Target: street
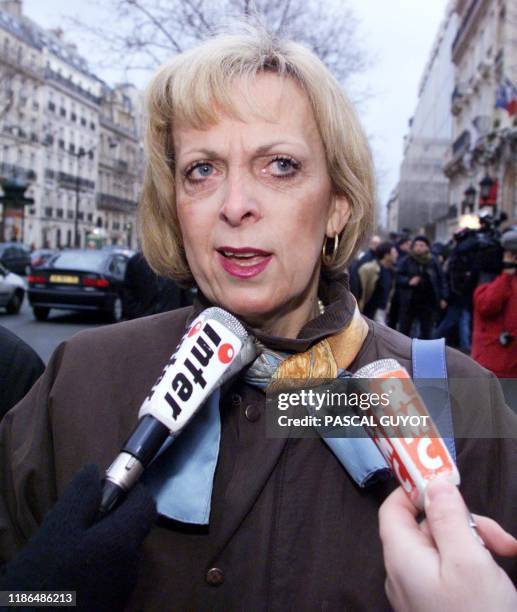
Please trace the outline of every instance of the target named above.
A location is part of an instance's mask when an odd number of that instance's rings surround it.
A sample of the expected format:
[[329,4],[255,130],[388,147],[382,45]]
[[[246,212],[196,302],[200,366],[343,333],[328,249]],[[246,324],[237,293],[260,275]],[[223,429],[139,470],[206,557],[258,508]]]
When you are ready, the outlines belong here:
[[4,309],[0,309],[0,324],[9,329],[26,342],[35,350],[45,363],[47,363],[55,348],[62,342],[83,329],[90,329],[96,326],[107,324],[101,314],[87,312],[83,313],[55,310],[51,310],[48,321],[42,322],[37,321],[34,317],[26,295],[22,307],[18,315],[7,315]]

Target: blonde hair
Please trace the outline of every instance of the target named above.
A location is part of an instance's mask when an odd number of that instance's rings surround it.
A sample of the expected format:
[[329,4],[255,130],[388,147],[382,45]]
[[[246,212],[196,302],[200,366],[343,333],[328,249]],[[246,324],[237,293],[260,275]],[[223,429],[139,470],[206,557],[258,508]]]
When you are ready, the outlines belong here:
[[175,123],[201,128],[216,123],[221,112],[233,116],[238,116],[231,97],[232,82],[237,78],[253,79],[260,71],[272,71],[280,76],[294,79],[307,94],[325,147],[328,171],[335,193],[346,197],[352,214],[340,236],[338,254],[331,265],[322,264],[322,271],[329,273],[342,271],[370,232],[373,224],[375,202],[373,168],[369,147],[354,110],[337,81],[315,54],[299,44],[286,40],[279,40],[260,27],[246,27],[242,33],[219,35],[186,52],[182,53],[160,68],[149,85],[146,98],[146,148],[147,160],[139,210],[139,232],[143,251],[152,268],[159,274],[172,278],[184,284],[192,284],[193,278],[185,256],[175,200],[173,129]]

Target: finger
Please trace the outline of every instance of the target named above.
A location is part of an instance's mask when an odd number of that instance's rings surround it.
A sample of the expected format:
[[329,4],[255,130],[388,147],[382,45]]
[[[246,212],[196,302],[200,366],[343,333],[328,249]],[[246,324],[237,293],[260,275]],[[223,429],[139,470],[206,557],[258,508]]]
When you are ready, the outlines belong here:
[[408,565],[408,556],[416,551],[422,552],[422,545],[432,551],[432,541],[425,532],[421,531],[416,519],[418,511],[400,486],[383,503],[379,511],[379,530],[383,548],[385,560],[395,567]]
[[517,557],[517,539],[507,532],[494,520],[484,516],[474,515],[477,525],[477,530],[488,549],[495,554],[507,557]]
[[139,545],[149,532],[157,516],[156,507],[154,500],[142,484],[138,483],[120,503],[117,507],[100,520],[90,531],[91,536],[96,538],[111,537],[110,534],[120,533],[127,537],[131,538],[136,545]]
[[480,544],[476,542],[471,532],[468,519],[468,511],[462,498],[456,486],[450,483],[446,479],[437,477],[426,486],[425,505],[426,516],[428,525],[441,557],[446,559],[453,560],[459,558],[464,559],[482,552],[486,552]]

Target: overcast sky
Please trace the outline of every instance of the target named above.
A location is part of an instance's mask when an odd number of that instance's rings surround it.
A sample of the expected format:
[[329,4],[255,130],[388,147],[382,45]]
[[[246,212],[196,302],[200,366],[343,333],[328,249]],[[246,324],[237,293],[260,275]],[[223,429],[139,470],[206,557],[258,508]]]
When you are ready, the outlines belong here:
[[[367,101],[359,104],[358,111],[373,148],[379,182],[378,187],[380,202],[384,205],[397,182],[402,153],[403,137],[407,130],[408,121],[416,106],[418,85],[440,23],[445,14],[446,0],[348,0],[359,21],[359,37],[365,49],[372,57],[372,65],[366,74],[357,81],[358,90],[367,88],[371,95]],[[24,13],[44,27],[66,27],[65,16],[76,16],[86,22],[95,20],[94,10],[82,0],[24,0]],[[81,53],[88,59],[92,50],[80,40],[75,40]],[[114,73],[106,72],[98,75],[112,85],[116,77]]]

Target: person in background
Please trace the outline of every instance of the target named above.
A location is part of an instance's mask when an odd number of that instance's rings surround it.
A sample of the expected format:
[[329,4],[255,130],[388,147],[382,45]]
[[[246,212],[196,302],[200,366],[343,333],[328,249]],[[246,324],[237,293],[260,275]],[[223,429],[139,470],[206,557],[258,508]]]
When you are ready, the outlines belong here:
[[12,332],[0,325],[0,421],[6,412],[25,396],[45,369],[44,363],[33,349]]
[[[393,329],[397,329],[397,327],[399,316],[399,291],[396,283],[395,286],[390,304],[387,320],[387,325]],[[396,259],[399,264],[403,258],[409,253],[411,246],[411,239],[409,234],[401,234],[396,241],[396,247],[398,255]]]
[[393,292],[395,277],[395,269],[398,253],[393,243],[385,241],[381,243],[375,250],[375,258],[361,266],[359,270],[359,277],[361,285],[361,297],[358,303],[361,311],[366,316],[382,324],[386,324],[386,312],[389,307],[391,297]]
[[375,259],[375,251],[381,242],[381,237],[377,235],[372,235],[369,241],[367,250],[356,258],[349,267],[349,280],[350,290],[358,301],[361,297],[361,285],[359,275],[360,268],[365,264]]
[[164,312],[192,304],[193,296],[189,290],[183,289],[173,280],[156,275],[150,267],[142,253],[138,252],[130,258],[127,264],[124,281],[124,315],[126,319],[133,319],[157,313]]
[[473,319],[472,356],[476,361],[499,377],[506,378],[517,378],[517,230],[511,230],[502,235],[501,244],[504,250],[503,259],[503,271],[491,282],[479,285],[474,292],[473,305]]
[[517,611],[517,592],[509,577],[497,564],[492,557],[491,552],[502,557],[517,557],[517,540],[494,521],[480,516],[475,517],[478,532],[486,547],[475,539],[468,524],[468,511],[457,487],[446,480],[439,477],[429,483],[426,490],[425,510],[426,520],[417,522],[418,511],[401,488],[396,489],[384,502],[379,511],[379,528],[387,577],[385,586],[388,598],[395,612],[456,612],[462,610],[509,612]]
[[476,262],[469,242],[468,233],[462,228],[453,236],[453,245],[449,257],[445,263],[444,269],[449,296],[447,309],[445,315],[436,328],[434,334],[435,338],[445,337],[450,344],[452,338],[453,345],[457,346],[468,355],[471,349],[471,335],[472,299],[478,276],[476,268]]
[[400,301],[399,314],[399,331],[409,336],[414,322],[418,321],[420,325],[419,337],[425,339],[431,338],[434,319],[439,309],[445,309],[447,305],[447,287],[442,269],[431,253],[429,241],[426,236],[418,235],[413,239],[410,252],[400,263],[397,269],[397,286],[399,290]]

